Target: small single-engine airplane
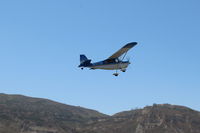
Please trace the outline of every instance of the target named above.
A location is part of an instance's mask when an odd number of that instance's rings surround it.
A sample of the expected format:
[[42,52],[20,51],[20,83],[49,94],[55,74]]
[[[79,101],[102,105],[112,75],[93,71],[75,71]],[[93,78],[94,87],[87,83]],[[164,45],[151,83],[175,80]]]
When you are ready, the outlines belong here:
[[[98,69],[111,70],[115,70],[117,71],[113,74],[114,76],[118,76],[119,74],[117,70],[122,70],[120,71],[125,72],[126,70],[126,69],[130,63],[129,60],[125,61],[123,61],[124,58],[129,50],[137,44],[137,42],[133,42],[129,43],[124,46],[119,50],[111,56],[105,60],[94,63],[91,63],[91,59],[88,59],[84,54],[80,55],[80,65],[77,67],[81,67],[82,71],[84,67],[86,67],[92,69]],[[121,59],[119,58],[122,57]]]

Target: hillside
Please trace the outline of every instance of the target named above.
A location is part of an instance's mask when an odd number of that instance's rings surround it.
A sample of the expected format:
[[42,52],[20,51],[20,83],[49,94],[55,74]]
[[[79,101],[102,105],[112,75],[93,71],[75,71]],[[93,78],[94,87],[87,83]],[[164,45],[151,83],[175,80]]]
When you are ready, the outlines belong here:
[[18,95],[12,95],[0,94],[0,133],[30,133],[34,132],[43,133],[69,133],[73,131],[76,127],[80,127],[82,125],[91,121],[94,121],[100,118],[107,117],[107,116],[96,111],[79,107],[71,106],[55,102],[50,100],[44,99],[34,98]]
[[191,109],[181,106],[172,105],[166,104],[155,104],[152,106],[148,106],[142,109],[121,112],[114,115],[109,119],[98,122],[89,125],[83,130],[79,132],[83,133],[136,133],[200,133],[200,112],[195,111]]
[[50,100],[37,98],[33,98],[20,95],[12,95],[0,94],[0,133],[162,133],[200,133],[200,112],[190,109],[186,107],[166,104],[155,104],[152,106],[148,106],[142,109],[138,109],[134,110],[121,112],[111,116],[106,115],[93,110],[87,109],[80,107],[72,106],[59,103]]

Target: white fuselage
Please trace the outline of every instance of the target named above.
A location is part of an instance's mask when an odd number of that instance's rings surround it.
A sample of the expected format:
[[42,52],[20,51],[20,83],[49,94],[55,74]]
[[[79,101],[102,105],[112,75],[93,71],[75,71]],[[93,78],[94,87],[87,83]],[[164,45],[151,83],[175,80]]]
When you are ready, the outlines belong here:
[[120,63],[115,63],[105,64],[95,63],[91,66],[88,66],[89,68],[94,69],[99,69],[110,70],[114,70],[123,69],[127,68],[130,63],[131,62],[118,62]]

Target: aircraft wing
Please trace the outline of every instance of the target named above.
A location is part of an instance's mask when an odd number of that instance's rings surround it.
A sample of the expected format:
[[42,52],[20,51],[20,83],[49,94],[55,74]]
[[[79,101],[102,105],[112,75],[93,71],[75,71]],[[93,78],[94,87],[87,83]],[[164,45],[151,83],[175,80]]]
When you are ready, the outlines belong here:
[[125,53],[137,44],[137,42],[132,42],[130,43],[129,43],[124,46],[119,50],[113,54],[113,55],[108,58],[109,59],[115,59],[119,57]]

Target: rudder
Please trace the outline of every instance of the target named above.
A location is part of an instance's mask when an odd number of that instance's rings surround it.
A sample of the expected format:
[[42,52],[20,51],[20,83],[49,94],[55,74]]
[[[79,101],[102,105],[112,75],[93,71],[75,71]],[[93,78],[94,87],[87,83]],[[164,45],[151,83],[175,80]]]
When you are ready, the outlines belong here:
[[85,55],[81,54],[83,55],[80,55],[80,63],[82,63],[88,60],[88,59]]

